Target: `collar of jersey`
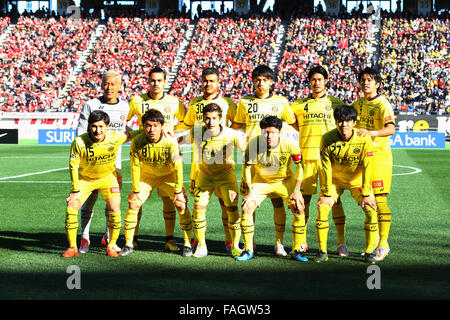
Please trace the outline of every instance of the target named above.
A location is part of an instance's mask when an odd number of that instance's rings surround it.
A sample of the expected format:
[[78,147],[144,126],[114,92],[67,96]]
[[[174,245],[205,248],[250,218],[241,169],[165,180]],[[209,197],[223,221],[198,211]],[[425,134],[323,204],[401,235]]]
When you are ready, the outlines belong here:
[[[216,96],[209,100],[208,101],[216,100],[218,97],[219,99],[220,93],[219,91],[216,95]],[[202,95],[202,99],[204,100],[208,100],[203,96],[205,95]]]

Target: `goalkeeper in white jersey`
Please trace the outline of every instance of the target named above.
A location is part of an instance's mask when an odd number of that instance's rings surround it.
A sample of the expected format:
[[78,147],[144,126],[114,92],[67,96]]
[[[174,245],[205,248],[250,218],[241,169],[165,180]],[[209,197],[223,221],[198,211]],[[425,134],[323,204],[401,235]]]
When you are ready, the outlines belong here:
[[[103,94],[101,97],[92,99],[86,102],[83,106],[80,114],[79,123],[77,129],[77,135],[87,132],[88,119],[90,114],[96,110],[101,110],[108,114],[110,118],[110,124],[108,130],[118,132],[125,131],[127,121],[126,120],[129,110],[129,106],[127,102],[118,99],[118,94],[121,88],[121,78],[119,73],[115,71],[106,71],[102,77],[102,86]],[[93,214],[93,208],[98,196],[98,190],[95,190],[84,203],[81,209],[81,243],[79,252],[84,253],[88,252],[90,244],[89,232]],[[117,156],[115,164],[117,178],[120,188],[122,185],[122,176],[121,155],[122,145],[118,150]],[[105,206],[105,215],[106,221],[105,234],[102,239],[102,244],[106,247],[109,241],[108,220],[108,211]],[[117,252],[120,252],[120,248],[116,244],[115,248]]]

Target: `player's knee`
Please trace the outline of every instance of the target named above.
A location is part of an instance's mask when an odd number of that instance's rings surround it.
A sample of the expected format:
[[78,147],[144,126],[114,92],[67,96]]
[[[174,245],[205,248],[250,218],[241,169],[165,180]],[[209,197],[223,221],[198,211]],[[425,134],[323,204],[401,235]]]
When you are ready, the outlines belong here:
[[77,211],[81,209],[82,204],[81,204],[80,200],[76,199],[73,199],[69,201],[68,200],[67,207]]
[[131,199],[133,200],[128,200],[129,208],[130,209],[134,210],[138,210],[141,209],[141,201],[138,199]]
[[251,200],[246,202],[242,209],[242,214],[245,215],[252,215],[256,208],[256,202],[253,200]]

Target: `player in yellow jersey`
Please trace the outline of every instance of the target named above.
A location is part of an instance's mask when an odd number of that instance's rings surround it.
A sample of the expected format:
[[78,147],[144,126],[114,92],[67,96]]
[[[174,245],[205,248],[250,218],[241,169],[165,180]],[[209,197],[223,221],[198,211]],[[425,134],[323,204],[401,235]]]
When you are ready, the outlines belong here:
[[372,167],[373,151],[372,141],[368,136],[358,136],[355,127],[357,119],[357,112],[351,105],[340,105],[334,111],[334,116],[336,123],[336,128],[323,135],[320,147],[321,164],[320,171],[320,192],[318,202],[318,211],[316,221],[316,234],[319,246],[319,251],[314,261],[319,262],[328,261],[327,248],[327,238],[329,226],[328,217],[331,208],[344,191],[348,189],[355,200],[362,208],[366,216],[364,224],[365,240],[364,261],[371,263],[375,263],[373,251],[376,246],[377,236],[377,222],[376,203],[370,185],[370,180]]
[[[149,109],[155,109],[160,111],[163,115],[165,120],[163,129],[166,133],[173,134],[178,126],[182,126],[185,115],[185,110],[183,105],[179,99],[171,95],[164,93],[164,89],[166,82],[166,72],[159,67],[154,67],[149,74],[149,92],[133,97],[130,101],[130,110],[127,119],[129,120],[136,115],[140,126],[142,128],[141,116]],[[175,207],[170,199],[169,195],[165,194],[158,189],[158,195],[163,199],[163,214],[166,231],[166,240],[165,249],[169,251],[176,252],[180,251],[173,236],[175,227],[176,213]],[[134,246],[138,247],[138,233],[139,225],[142,215],[142,207],[139,212],[137,225],[135,229],[135,235]]]
[[[193,99],[190,101],[184,122],[184,127],[188,129],[194,126],[199,126],[203,125],[203,107],[210,103],[214,103],[220,106],[223,115],[221,121],[222,127],[229,127],[234,119],[236,112],[236,106],[232,99],[222,96],[220,92],[219,81],[219,71],[215,68],[205,68],[202,72],[201,81],[202,95]],[[218,197],[222,212],[222,220],[225,236],[225,246],[228,253],[233,249],[230,233],[228,229],[228,211],[223,201],[219,195],[217,195]],[[190,195],[194,197],[194,192],[199,161],[198,160],[195,153],[193,153],[191,165],[189,191]],[[193,244],[194,249],[197,244],[196,239]]]
[[[298,261],[304,262],[308,260],[300,251],[301,244],[306,241],[305,228],[304,203],[300,190],[302,176],[301,155],[298,145],[292,142],[288,137],[281,135],[282,120],[275,116],[269,116],[262,119],[259,126],[262,130],[260,135],[251,139],[246,148],[244,163],[243,180],[249,191],[244,197],[242,203],[241,228],[245,246],[244,250],[240,256],[235,259],[239,261],[247,261],[254,257],[254,247],[253,243],[254,227],[253,213],[269,195],[274,194],[282,199],[291,210],[293,214],[293,219],[291,228],[292,234],[292,258]],[[295,175],[292,168],[292,162],[295,166]],[[250,172],[254,166],[254,175]]]
[[387,202],[387,196],[390,192],[392,173],[393,160],[390,145],[390,138],[395,132],[395,124],[393,108],[387,99],[379,93],[381,86],[381,76],[377,70],[367,67],[358,74],[358,79],[363,96],[352,104],[358,112],[359,119],[356,126],[358,129],[358,135],[366,135],[371,137],[374,145],[374,156],[371,182],[377,205],[379,238],[379,242],[376,251],[375,259],[380,262],[387,256],[390,250],[388,242],[388,238],[391,222],[391,212]]
[[[333,110],[338,106],[344,104],[342,101],[327,94],[326,90],[326,86],[328,79],[328,72],[323,66],[317,65],[310,69],[308,73],[308,78],[311,91],[311,95],[306,98],[297,99],[291,106],[296,116],[297,123],[293,127],[299,131],[299,144],[302,152],[304,173],[301,190],[305,203],[305,218],[307,226],[309,218],[309,211],[312,195],[317,194],[317,185],[320,162],[320,142],[323,134],[335,128],[335,123],[333,115]],[[340,198],[332,208],[332,215],[337,233],[337,250],[339,256],[348,256],[349,254],[345,244],[345,216]],[[302,246],[303,252],[309,248],[307,243]]]
[[108,132],[107,130],[110,120],[108,114],[100,110],[95,110],[90,115],[88,119],[88,132],[76,137],[71,146],[71,152],[69,166],[71,178],[72,186],[71,192],[67,198],[67,204],[65,224],[67,237],[69,242],[69,247],[62,256],[65,257],[72,257],[78,254],[77,241],[78,219],[78,212],[83,204],[93,191],[98,189],[105,200],[109,213],[108,225],[110,238],[107,247],[107,255],[113,257],[117,257],[118,253],[115,249],[116,242],[120,232],[121,224],[120,199],[120,190],[117,178],[115,164],[118,149],[120,145],[128,141],[140,131],[135,131],[131,133],[125,132]]
[[[272,93],[271,89],[275,79],[275,74],[267,65],[260,65],[253,70],[252,75],[252,79],[255,90],[255,94],[244,97],[239,102],[236,115],[231,128],[236,129],[240,129],[245,123],[247,138],[249,140],[260,135],[260,128],[259,124],[262,119],[268,116],[276,116],[290,125],[294,125],[296,122],[294,113],[292,111],[286,98]],[[274,219],[276,235],[274,250],[276,255],[286,256],[287,254],[284,248],[283,243],[286,219],[286,215],[283,200],[275,195],[270,195],[271,200],[274,208]],[[241,194],[245,195],[248,191],[241,178]]]
[[194,256],[198,258],[206,256],[208,252],[206,242],[206,208],[212,194],[215,193],[224,204],[227,211],[227,223],[232,245],[231,254],[236,257],[240,255],[239,243],[241,234],[240,225],[240,218],[237,205],[238,205],[239,190],[235,173],[234,151],[234,147],[238,148],[242,153],[245,149],[245,138],[232,129],[222,125],[222,111],[219,105],[213,103],[209,103],[203,107],[203,118],[204,126],[196,126],[192,128],[189,135],[185,140],[186,143],[192,143],[194,148],[194,152],[199,160],[194,193],[194,200],[193,223],[195,237],[198,243]]
[[180,217],[180,224],[184,239],[183,256],[192,256],[192,251],[190,242],[192,230],[191,218],[189,210],[186,206],[187,199],[183,191],[183,167],[182,158],[180,154],[178,144],[175,139],[163,133],[162,128],[164,124],[164,117],[162,113],[155,109],[149,109],[142,117],[142,121],[144,132],[133,139],[130,150],[131,175],[132,179],[132,189],[128,199],[129,206],[125,217],[124,232],[126,242],[121,252],[121,256],[127,256],[134,253],[133,244],[133,239],[139,210],[151,194],[153,189],[157,188],[169,196],[173,202]]

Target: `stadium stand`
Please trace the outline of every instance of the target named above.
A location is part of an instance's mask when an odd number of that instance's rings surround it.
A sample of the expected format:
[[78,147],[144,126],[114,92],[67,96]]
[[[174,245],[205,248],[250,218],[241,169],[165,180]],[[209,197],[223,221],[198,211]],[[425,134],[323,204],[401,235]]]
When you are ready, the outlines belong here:
[[405,17],[387,17],[383,20],[380,46],[381,50],[380,59],[381,72],[385,77],[385,90],[396,111],[400,112],[420,114],[444,114],[450,105],[450,50],[448,44],[450,40],[450,21],[448,15],[441,17],[436,16],[411,18]]
[[[409,16],[402,14],[384,14],[378,36],[380,49],[375,57],[371,56],[369,34],[373,23],[367,17],[359,13],[336,17],[310,14],[306,16],[296,13],[285,22],[277,16],[259,13],[251,16],[223,15],[203,15],[197,20],[193,38],[181,62],[175,79],[169,91],[185,103],[201,93],[200,76],[203,68],[215,66],[221,71],[221,92],[237,102],[241,97],[252,93],[251,72],[258,64],[269,64],[274,52],[278,26],[287,22],[288,28],[277,71],[278,80],[275,86],[276,93],[286,96],[291,102],[310,93],[306,73],[315,64],[319,63],[327,67],[330,75],[328,93],[350,103],[359,97],[357,75],[362,66],[374,65],[380,68],[385,80],[384,91],[392,102],[396,112],[420,114],[450,114],[450,51],[448,45],[450,38],[449,13],[425,17]],[[90,50],[86,50],[92,33],[97,29],[100,20],[92,18],[72,19],[29,14],[19,17],[16,25],[12,24],[9,17],[0,18],[0,29],[4,39],[0,51],[1,75],[0,94],[1,111],[48,111],[60,97],[60,111],[79,112],[84,102],[101,94],[100,85],[102,73],[110,68],[123,72],[123,90],[119,97],[129,101],[133,95],[147,91],[148,71],[157,64],[169,71],[174,66],[174,61],[192,20],[183,16],[145,17],[142,11],[131,11],[129,18],[125,11],[118,11],[121,16],[115,16],[110,12],[103,32]],[[63,90],[83,51],[88,55],[73,85],[64,96]],[[11,24],[10,33],[5,32]]]
[[111,69],[119,70],[123,75],[123,89],[120,95],[120,99],[130,100],[133,95],[139,94],[146,90],[149,72],[154,66],[158,65],[169,70],[173,63],[180,44],[188,27],[189,19],[176,19],[160,18],[154,19],[142,18],[115,18],[109,20],[103,33],[96,44],[78,77],[76,83],[69,92],[68,96],[63,99],[62,108],[65,110],[80,111],[82,104],[87,100],[101,95],[101,76],[104,71]]
[[329,74],[328,93],[339,98],[345,102],[351,102],[357,99],[359,89],[357,81],[357,74],[362,65],[368,65],[369,61],[368,47],[369,43],[367,38],[369,26],[367,18],[356,18],[344,19],[332,17],[314,17],[293,17],[288,27],[286,43],[281,62],[277,69],[278,73],[278,81],[276,89],[280,94],[287,97],[291,102],[300,97],[306,97],[309,93],[309,86],[307,76],[307,72],[313,65],[318,64],[324,65],[328,70]]
[[35,17],[28,17],[24,16],[19,19],[12,32],[0,49],[1,68],[0,73],[2,80],[0,87],[0,92],[2,111],[47,111],[57,97],[59,91],[63,88],[66,81],[79,56],[79,52],[84,50],[89,35],[97,24],[96,20],[82,20],[59,18],[42,19]]
[[271,18],[264,16],[256,16],[248,19],[231,17],[221,18],[202,18],[198,21],[193,39],[179,70],[178,75],[173,84],[171,90],[172,94],[181,98],[185,103],[201,93],[200,80],[202,70],[207,67],[215,67],[219,69],[221,76],[221,88],[223,94],[229,96],[236,102],[243,96],[252,93],[251,72],[259,64],[269,64],[270,59],[276,39],[275,31],[280,22],[279,18]]

